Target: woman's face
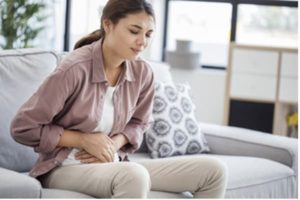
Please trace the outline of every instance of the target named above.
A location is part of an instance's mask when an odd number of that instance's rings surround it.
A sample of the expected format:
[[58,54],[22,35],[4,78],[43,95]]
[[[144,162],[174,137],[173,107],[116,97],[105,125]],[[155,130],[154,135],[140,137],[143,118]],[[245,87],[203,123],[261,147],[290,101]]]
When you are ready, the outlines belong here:
[[127,15],[127,17],[120,19],[118,23],[114,25],[108,20],[104,20],[104,28],[106,33],[105,40],[108,47],[118,56],[122,59],[135,60],[141,52],[147,47],[149,43],[153,33],[155,24],[153,17],[144,12],[139,13]]

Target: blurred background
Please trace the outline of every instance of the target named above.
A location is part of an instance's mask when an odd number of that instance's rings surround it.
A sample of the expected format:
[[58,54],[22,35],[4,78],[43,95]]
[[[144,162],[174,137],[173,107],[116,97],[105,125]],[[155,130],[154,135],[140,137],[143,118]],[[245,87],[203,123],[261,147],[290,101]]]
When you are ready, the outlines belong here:
[[[200,121],[244,127],[289,136],[291,131],[298,133],[298,1],[294,0],[149,0],[153,5],[156,15],[156,30],[150,46],[142,55],[147,60],[168,63],[171,67],[171,72],[175,81],[180,82],[186,81],[191,85],[192,93],[197,109],[197,116]],[[83,36],[99,28],[101,11],[108,0],[0,0],[0,48],[5,49],[35,47],[59,52],[72,50],[76,41]]]

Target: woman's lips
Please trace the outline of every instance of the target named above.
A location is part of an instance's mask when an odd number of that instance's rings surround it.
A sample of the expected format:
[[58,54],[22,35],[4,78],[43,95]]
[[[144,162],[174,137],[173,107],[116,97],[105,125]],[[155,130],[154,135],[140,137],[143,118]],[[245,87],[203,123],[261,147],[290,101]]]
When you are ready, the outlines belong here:
[[138,54],[143,50],[139,49],[131,48],[131,50],[136,54]]

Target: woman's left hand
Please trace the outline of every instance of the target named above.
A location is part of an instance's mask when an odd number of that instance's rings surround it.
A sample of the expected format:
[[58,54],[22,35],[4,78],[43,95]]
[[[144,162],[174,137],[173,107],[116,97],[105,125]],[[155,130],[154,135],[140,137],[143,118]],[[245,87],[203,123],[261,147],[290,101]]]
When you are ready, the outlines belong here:
[[76,160],[80,160],[81,163],[88,163],[86,164],[95,163],[102,163],[102,161],[96,157],[92,155],[86,151],[82,149],[83,150],[81,150],[75,154],[75,158]]

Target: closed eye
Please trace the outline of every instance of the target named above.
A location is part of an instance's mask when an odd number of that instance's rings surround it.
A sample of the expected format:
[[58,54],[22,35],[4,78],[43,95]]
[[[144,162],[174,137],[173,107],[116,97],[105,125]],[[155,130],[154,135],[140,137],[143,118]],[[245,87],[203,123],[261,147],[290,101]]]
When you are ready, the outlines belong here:
[[152,32],[148,33],[146,35],[147,38],[151,38],[152,34]]
[[135,35],[139,34],[138,33],[138,31],[129,30],[130,32],[131,33]]
[[[135,35],[139,34],[139,31],[137,31],[129,29],[130,33]],[[146,33],[146,37],[149,38],[151,38],[152,34],[153,31],[148,31],[150,32]]]

